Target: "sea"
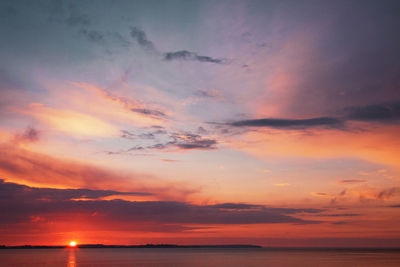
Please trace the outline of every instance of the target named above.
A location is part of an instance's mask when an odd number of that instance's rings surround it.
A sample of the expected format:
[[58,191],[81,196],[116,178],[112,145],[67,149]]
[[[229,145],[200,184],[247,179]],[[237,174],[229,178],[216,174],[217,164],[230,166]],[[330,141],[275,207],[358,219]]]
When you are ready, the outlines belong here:
[[277,266],[281,267],[298,266],[308,267],[313,266],[329,267],[331,266],[350,267],[400,266],[400,250],[363,250],[311,249],[280,249],[258,248],[142,248],[62,248],[58,249],[0,249],[0,266],[12,266],[16,267],[29,266],[47,266],[52,267],[65,266],[69,267],[110,266],[115,267],[119,266],[166,267],[179,267],[183,266],[196,267],[212,266],[219,267],[240,267]]

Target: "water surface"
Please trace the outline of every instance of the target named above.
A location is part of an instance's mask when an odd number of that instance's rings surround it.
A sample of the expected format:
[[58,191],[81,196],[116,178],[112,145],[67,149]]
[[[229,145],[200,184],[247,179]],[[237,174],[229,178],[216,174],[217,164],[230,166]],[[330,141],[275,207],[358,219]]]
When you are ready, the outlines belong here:
[[6,249],[0,250],[0,266],[50,266],[84,267],[95,266],[112,266],[173,267],[187,266],[194,267],[212,266],[219,267],[239,267],[278,266],[282,267],[297,266],[339,266],[343,267],[352,266],[368,267],[377,266],[400,266],[400,251],[388,251],[332,250],[282,250],[260,249],[224,249],[198,248],[194,249],[186,248],[99,248],[89,249],[81,248],[69,249],[64,249]]

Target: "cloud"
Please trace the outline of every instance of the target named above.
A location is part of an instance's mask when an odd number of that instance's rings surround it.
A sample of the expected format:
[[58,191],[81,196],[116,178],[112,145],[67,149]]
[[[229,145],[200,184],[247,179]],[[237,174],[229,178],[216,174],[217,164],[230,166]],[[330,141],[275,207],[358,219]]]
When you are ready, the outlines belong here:
[[100,44],[104,44],[105,40],[105,37],[103,33],[99,31],[83,29],[80,32],[91,42]]
[[[172,52],[167,52],[163,54],[163,58],[165,61],[182,60],[188,60],[209,63],[224,64],[228,61],[224,59],[213,58],[208,56],[198,55],[197,53],[184,50]],[[137,27],[130,27],[130,36],[142,47],[150,51],[158,52],[158,51],[152,41],[149,40],[145,32]]]
[[110,37],[117,43],[121,45],[123,47],[129,47],[131,44],[131,42],[129,41],[123,36],[118,32],[112,32],[111,34],[110,32]]
[[131,111],[134,112],[139,113],[144,115],[148,115],[158,117],[166,117],[166,114],[162,112],[157,110],[153,110],[144,108],[132,108]]
[[375,195],[376,199],[381,200],[385,200],[389,199],[393,197],[399,193],[400,193],[400,187],[393,187],[391,188],[390,188],[383,190],[379,192]]
[[212,139],[195,139],[197,140],[192,140],[189,142],[183,143],[179,143],[175,145],[178,147],[184,149],[215,149],[215,145],[217,144],[217,141]]
[[216,140],[207,138],[203,138],[203,137],[199,135],[187,132],[185,133],[174,133],[169,136],[172,137],[174,141],[171,142],[171,144],[183,149],[215,149],[218,142]]
[[231,126],[240,127],[266,127],[279,128],[300,129],[318,127],[338,127],[342,122],[338,119],[330,117],[316,117],[318,118],[302,119],[283,119],[271,118],[248,120],[243,120],[237,121],[230,123]]
[[[32,217],[47,218],[53,218],[53,220],[64,220],[72,215],[82,218],[96,217],[101,219],[123,224],[130,223],[156,223],[161,225],[176,224],[212,225],[217,224],[262,224],[285,223],[308,224],[317,222],[297,218],[292,215],[308,211],[303,209],[269,208],[264,206],[241,203],[225,203],[214,205],[197,205],[184,202],[164,201],[129,201],[117,199],[111,200],[100,200],[96,198],[114,194],[132,194],[122,192],[79,189],[74,190],[66,189],[55,189],[30,187],[14,183],[6,183],[0,179],[0,205],[2,212],[0,216],[2,224],[21,222],[30,222]],[[73,199],[77,197],[83,197],[85,193],[89,197],[85,201]],[[320,212],[310,208],[309,212]]]
[[122,192],[110,190],[102,190],[80,189],[64,189],[44,188],[30,187],[25,185],[21,185],[13,183],[7,183],[2,179],[0,179],[0,198],[7,199],[17,199],[30,201],[34,200],[61,201],[79,199],[97,199],[109,196],[150,196],[153,194],[146,192]]
[[94,190],[100,190],[107,189],[115,191],[126,191],[147,193],[147,196],[153,196],[153,198],[159,198],[175,200],[178,199],[184,199],[193,193],[198,192],[198,189],[189,186],[185,184],[165,181],[151,175],[131,172],[116,171],[92,164],[88,162],[59,158],[21,148],[17,144],[10,143],[8,144],[0,144],[0,176],[7,181],[12,182],[22,183],[33,186],[64,188],[88,188]]
[[168,61],[179,60],[190,60],[195,61],[212,63],[221,64],[226,63],[226,60],[222,59],[213,58],[208,56],[203,56],[199,55],[196,53],[185,50],[179,50],[181,51],[172,52],[168,52],[164,54],[164,60]]
[[344,179],[346,180],[341,180],[338,182],[344,184],[349,183],[361,183],[366,182],[369,180],[359,179]]
[[224,204],[219,204],[208,206],[210,207],[214,207],[220,209],[237,210],[247,210],[259,208],[264,207],[261,205],[257,205],[241,203],[222,203]]
[[348,107],[344,109],[346,114],[341,117],[319,117],[303,119],[272,118],[251,119],[247,120],[234,121],[226,124],[236,127],[266,127],[282,129],[305,129],[319,127],[345,129],[343,126],[347,121],[360,121],[386,123],[397,123],[400,119],[400,102],[391,102],[393,103],[379,104],[366,106]]
[[187,132],[181,133],[170,133],[163,131],[158,130],[158,131],[151,133],[147,133],[136,135],[127,131],[123,131],[122,137],[133,140],[136,139],[156,139],[154,135],[157,134],[167,135],[164,137],[169,139],[168,141],[155,143],[148,145],[137,145],[130,148],[125,152],[135,151],[140,151],[148,149],[152,149],[161,150],[171,148],[187,150],[210,150],[217,149],[216,145],[218,144],[217,140],[203,137],[199,135]]
[[113,136],[118,133],[117,129],[112,125],[94,116],[88,114],[67,110],[52,108],[43,106],[42,104],[35,103],[31,105],[31,109],[25,112],[33,116],[51,126],[55,129],[66,133],[75,136],[99,136],[104,137]]
[[217,90],[211,90],[213,89],[208,90],[204,90],[205,89],[201,90],[197,90],[195,93],[196,96],[204,98],[214,98],[219,97],[221,96],[221,92]]
[[150,40],[147,39],[146,33],[142,30],[136,27],[131,27],[130,30],[130,34],[133,39],[141,46],[149,50],[156,51],[156,50],[153,44]]
[[32,127],[28,127],[23,133],[17,134],[15,136],[15,141],[18,142],[35,142],[39,140],[39,131]]
[[121,130],[122,135],[121,136],[122,138],[129,139],[133,140],[136,139],[137,135],[126,130]]
[[72,84],[77,87],[84,89],[90,92],[93,92],[102,98],[110,102],[117,104],[126,110],[134,113],[140,115],[141,118],[146,117],[151,120],[155,119],[158,120],[165,119],[168,117],[166,113],[160,110],[152,105],[149,105],[138,100],[127,97],[121,96],[114,93],[109,90],[103,89],[88,83],[83,83],[73,82]]
[[202,134],[208,134],[208,131],[204,128],[201,126],[199,128],[198,126],[197,133]]
[[353,217],[360,216],[360,214],[352,213],[332,213],[328,214],[318,214],[314,216],[327,217]]
[[155,139],[157,135],[162,135],[167,134],[167,132],[159,129],[159,130],[154,131],[152,132],[148,132],[136,134],[130,131],[124,130],[121,131],[122,133],[121,137],[127,139],[133,140],[148,139]]
[[348,112],[347,117],[349,120],[353,120],[373,122],[393,122],[400,121],[400,102],[394,102],[390,103],[387,103],[371,105],[359,107],[350,107],[345,110]]

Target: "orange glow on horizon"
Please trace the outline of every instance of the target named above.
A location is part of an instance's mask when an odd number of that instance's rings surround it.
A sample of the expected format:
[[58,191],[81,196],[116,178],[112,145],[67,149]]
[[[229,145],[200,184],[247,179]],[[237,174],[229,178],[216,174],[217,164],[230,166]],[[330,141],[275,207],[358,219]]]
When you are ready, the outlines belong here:
[[70,241],[69,246],[72,247],[76,247],[77,244],[76,241]]

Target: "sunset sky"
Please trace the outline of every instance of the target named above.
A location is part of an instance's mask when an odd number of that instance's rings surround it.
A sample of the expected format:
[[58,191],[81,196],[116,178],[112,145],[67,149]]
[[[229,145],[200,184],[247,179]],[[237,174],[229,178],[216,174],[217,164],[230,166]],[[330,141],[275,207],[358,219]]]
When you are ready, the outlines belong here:
[[0,8],[0,245],[49,245],[68,244],[72,239],[79,243],[128,244],[164,243],[189,244],[255,244],[267,246],[400,246],[400,1],[127,1],[29,1],[1,0]]

